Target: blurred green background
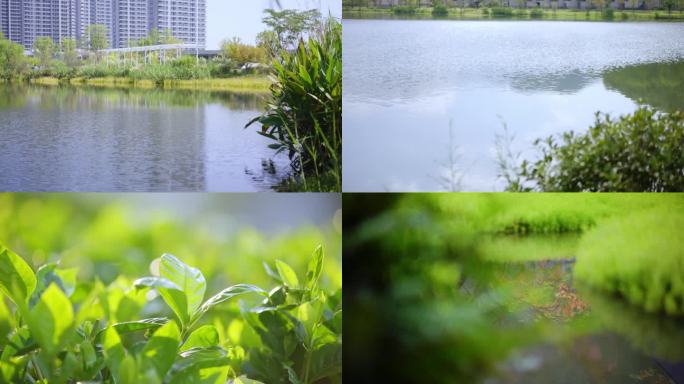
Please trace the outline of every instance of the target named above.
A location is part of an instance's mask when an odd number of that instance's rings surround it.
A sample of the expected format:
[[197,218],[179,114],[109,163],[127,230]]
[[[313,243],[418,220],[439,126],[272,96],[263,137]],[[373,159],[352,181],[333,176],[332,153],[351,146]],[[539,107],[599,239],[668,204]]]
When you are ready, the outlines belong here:
[[344,194],[344,215],[345,309],[345,379],[355,383],[391,382],[396,383],[623,383],[636,382],[669,383],[672,372],[684,372],[684,235],[684,194],[414,194]]
[[274,284],[266,274],[262,263],[282,259],[303,275],[313,250],[319,243],[325,247],[326,257],[321,283],[327,290],[336,291],[342,287],[341,244],[341,202],[338,194],[298,194],[282,195],[260,194],[58,194],[2,193],[0,197],[0,241],[28,261],[35,269],[44,263],[59,261],[63,268],[77,267],[79,280],[87,280],[97,277],[107,285],[119,275],[135,278],[150,275],[149,262],[165,253],[171,253],[185,262],[202,270],[208,282],[207,294],[212,294],[227,286],[240,283],[250,283],[268,288]]

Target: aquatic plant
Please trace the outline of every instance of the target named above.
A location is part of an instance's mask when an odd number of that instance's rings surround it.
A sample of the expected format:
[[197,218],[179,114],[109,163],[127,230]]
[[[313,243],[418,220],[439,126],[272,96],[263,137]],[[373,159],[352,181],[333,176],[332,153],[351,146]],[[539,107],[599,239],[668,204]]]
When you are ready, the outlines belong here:
[[[2,352],[2,382],[40,382],[63,383],[81,381],[96,381],[106,383],[203,383],[225,384],[229,377],[235,382],[300,383],[341,383],[342,321],[341,296],[323,291],[318,284],[323,265],[323,252],[320,247],[315,250],[303,279],[285,262],[276,260],[275,269],[265,266],[278,285],[269,291],[251,284],[238,284],[226,288],[205,300],[207,284],[203,273],[169,254],[163,255],[150,266],[155,276],[140,278],[131,283],[122,276],[106,287],[101,281],[83,282],[77,279],[78,269],[61,269],[54,263],[41,266],[36,273],[25,260],[0,244],[0,291],[11,300],[10,304],[0,299],[0,348]],[[239,311],[217,317],[211,322],[208,315],[236,298],[249,297],[259,299],[242,305]],[[140,318],[141,313],[154,316],[168,312],[150,302],[153,293],[159,295],[174,315],[173,319],[161,316]]]
[[618,294],[630,302],[649,312],[664,312],[671,315],[684,315],[684,238],[680,235],[684,224],[684,214],[680,206],[666,206],[657,208],[635,212],[623,217],[614,218],[603,223],[584,235],[578,248],[577,263],[575,273],[577,278],[599,289]]
[[342,32],[340,22],[330,18],[319,33],[312,34],[307,41],[301,41],[294,52],[282,50],[279,58],[274,59],[273,66],[274,83],[271,88],[271,99],[265,112],[248,123],[247,127],[257,122],[262,125],[258,133],[274,141],[270,146],[278,153],[286,152],[289,157],[298,189],[310,191],[341,191],[342,107]]

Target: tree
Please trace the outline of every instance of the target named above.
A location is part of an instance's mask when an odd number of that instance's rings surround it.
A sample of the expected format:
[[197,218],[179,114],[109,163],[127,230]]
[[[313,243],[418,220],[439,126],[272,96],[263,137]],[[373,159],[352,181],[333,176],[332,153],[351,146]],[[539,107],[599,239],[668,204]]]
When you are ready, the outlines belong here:
[[73,68],[77,65],[78,56],[76,50],[77,45],[76,40],[70,38],[62,39],[61,46],[62,50],[65,64],[69,67]]
[[38,60],[40,66],[44,68],[49,67],[51,61],[53,56],[55,46],[54,42],[51,37],[37,37],[34,42],[33,47],[34,55]]
[[221,47],[223,56],[241,65],[247,63],[263,63],[267,61],[267,52],[261,47],[245,44],[237,37],[231,38],[233,39],[223,41]]
[[289,9],[278,11],[271,9],[263,10],[266,15],[262,20],[277,36],[279,45],[279,49],[293,49],[296,45],[298,40],[306,34],[315,30],[321,26],[321,15],[319,10],[315,9],[304,11],[300,11]]
[[108,34],[107,27],[103,25],[99,24],[92,24],[87,27],[85,31],[85,36],[84,45],[89,49],[94,52],[104,49],[108,47]]
[[12,42],[4,38],[4,37],[0,32],[0,78],[5,79],[10,79],[19,76],[23,72],[26,67],[26,59],[24,55],[24,48],[20,45]]
[[257,46],[263,49],[266,53],[271,59],[277,56],[280,48],[280,45],[277,34],[271,30],[267,30],[259,33],[256,38]]
[[668,14],[671,14],[672,10],[677,4],[676,5],[676,0],[664,0],[663,4],[668,11]]

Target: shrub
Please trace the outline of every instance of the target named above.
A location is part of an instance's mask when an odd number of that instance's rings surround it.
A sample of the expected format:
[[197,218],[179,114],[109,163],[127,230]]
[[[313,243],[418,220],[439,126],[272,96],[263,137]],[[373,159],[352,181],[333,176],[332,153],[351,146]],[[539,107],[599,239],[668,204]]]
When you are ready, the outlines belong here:
[[247,124],[248,127],[257,121],[263,126],[258,133],[276,142],[270,146],[278,152],[284,151],[288,153],[293,170],[305,189],[322,190],[341,190],[342,100],[342,59],[341,24],[331,18],[321,32],[310,36],[307,42],[301,41],[295,52],[281,51],[281,57],[274,60],[273,67],[273,74],[276,81],[271,88],[271,101],[265,113]]
[[[139,278],[132,283],[121,277],[107,287],[98,280],[89,284],[76,279],[77,269],[59,269],[55,263],[43,266],[36,272],[20,257],[0,244],[0,269],[10,272],[0,276],[0,291],[12,301],[10,306],[0,299],[0,345],[3,357],[3,382],[53,382],[58,383],[92,381],[107,383],[205,383],[224,384],[230,376],[238,382],[250,382],[254,379],[269,383],[285,383],[289,382],[316,383],[341,382],[342,328],[341,296],[322,291],[318,283],[323,263],[323,250],[316,248],[303,280],[286,262],[276,261],[276,269],[266,268],[278,285],[269,291],[254,285],[239,284],[228,287],[205,300],[207,283],[202,272],[167,254],[158,259],[156,276]],[[208,323],[209,314],[237,297],[253,299],[238,310],[225,313]],[[159,317],[138,318],[141,313],[156,314],[164,307],[150,305],[151,290],[156,292],[175,318]]]
[[684,315],[684,239],[681,235],[681,231],[684,226],[684,214],[673,207],[667,207],[636,212],[625,217],[612,219],[598,226],[583,237],[579,247],[575,272],[576,277],[600,289],[617,293],[632,303],[650,312],[665,312],[671,315]]
[[[515,171],[522,180],[535,183],[535,188],[542,191],[644,191],[649,192],[684,191],[684,154],[681,149],[684,148],[684,112],[661,113],[650,107],[640,106],[634,113],[622,116],[617,120],[611,119],[610,115],[597,113],[595,124],[585,133],[576,135],[573,131],[560,134],[560,143],[557,137],[551,136],[543,140],[538,138],[534,143],[540,153],[539,159],[531,163],[524,161]],[[516,189],[529,190],[530,188],[512,186]]]
[[490,14],[490,10],[487,8],[483,8],[482,10],[482,14],[485,16],[489,16]]
[[434,16],[443,17],[448,15],[448,9],[446,5],[442,4],[438,4],[433,7],[432,11],[432,15]]
[[535,8],[530,11],[530,17],[533,18],[542,18],[544,14],[543,10],[539,8]]
[[613,20],[614,18],[614,10],[611,8],[607,8],[603,10],[601,14],[602,18],[606,20]]
[[493,17],[512,17],[513,15],[513,11],[511,8],[507,7],[495,7],[491,9],[491,13]]

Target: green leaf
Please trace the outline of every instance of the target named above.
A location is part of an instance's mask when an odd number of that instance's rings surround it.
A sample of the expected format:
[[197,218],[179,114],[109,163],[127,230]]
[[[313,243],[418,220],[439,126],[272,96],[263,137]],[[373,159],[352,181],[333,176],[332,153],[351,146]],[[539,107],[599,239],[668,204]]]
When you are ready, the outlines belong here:
[[126,356],[126,352],[122,344],[118,333],[113,327],[109,327],[104,331],[103,344],[103,351],[105,358],[105,362],[111,373],[116,384],[121,383],[120,373],[120,369]]
[[212,325],[205,325],[198,328],[190,334],[186,340],[183,344],[180,350],[181,352],[186,351],[192,348],[211,347],[219,345],[219,336],[216,327]]
[[322,271],[324,255],[323,248],[320,244],[314,251],[311,259],[308,266],[306,276],[306,288],[310,290],[314,290],[317,286],[318,280],[320,277]]
[[172,255],[168,254],[161,255],[160,268],[160,276],[169,280],[179,287],[186,297],[185,317],[189,318],[190,316],[202,303],[206,289],[206,282],[202,273],[197,269],[189,266],[185,264]]
[[119,380],[119,384],[138,384],[138,373],[136,361],[131,355],[127,355],[121,362],[118,373]]
[[36,287],[31,297],[30,302],[33,306],[51,282],[57,284],[62,291],[69,297],[73,294],[76,286],[76,281],[77,269],[57,269],[58,265],[57,263],[50,263],[40,267],[36,274]]
[[170,373],[171,379],[170,383],[175,384],[192,384],[196,383],[215,384],[223,384],[227,381],[227,376],[231,368],[231,358],[227,355],[226,351],[219,347],[211,347],[207,348],[193,348],[180,354],[180,358],[176,360]]
[[253,285],[245,284],[239,284],[227,288],[213,296],[204,303],[193,316],[192,324],[211,308],[228,300],[234,297],[248,293],[257,293],[267,297],[267,292],[261,288]]
[[296,274],[290,266],[284,262],[276,259],[276,266],[279,274],[282,279],[284,284],[289,288],[299,288],[299,282]]
[[180,341],[180,332],[175,322],[169,322],[158,329],[149,340],[142,352],[142,362],[145,370],[152,366],[160,379],[164,377],[173,364],[177,354]]
[[37,304],[31,309],[28,321],[29,327],[34,338],[48,354],[56,353],[64,341],[69,335],[73,323],[74,315],[72,305],[66,296],[56,284],[52,282],[41,296]]
[[187,297],[180,287],[173,282],[165,278],[157,277],[146,277],[136,280],[133,285],[139,288],[140,287],[148,287],[155,288],[159,293],[167,304],[171,308],[178,318],[182,325],[188,324],[189,316],[187,312]]
[[250,379],[243,375],[237,378],[233,381],[233,384],[265,384],[259,381]]
[[163,317],[159,318],[152,318],[135,321],[117,323],[112,325],[116,330],[119,334],[123,334],[128,333],[151,329],[156,329],[162,326],[168,322],[168,318]]
[[18,305],[26,304],[32,293],[36,287],[36,277],[32,269],[23,259],[0,243],[0,290],[8,296]]

